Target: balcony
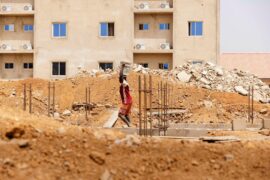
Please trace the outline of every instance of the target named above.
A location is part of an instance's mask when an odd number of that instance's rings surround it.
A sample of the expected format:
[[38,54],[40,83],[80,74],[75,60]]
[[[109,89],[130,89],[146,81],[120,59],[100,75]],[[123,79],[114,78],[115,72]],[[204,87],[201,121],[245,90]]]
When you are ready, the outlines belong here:
[[29,41],[23,41],[7,40],[5,41],[0,41],[0,54],[30,54],[34,53],[33,47],[31,42]]
[[28,3],[0,3],[0,15],[3,16],[33,16],[34,14],[34,10],[32,5]]
[[167,0],[160,0],[156,1],[152,0],[148,1],[136,0],[138,1],[135,1],[134,13],[137,14],[169,14],[173,13],[173,6],[172,1]]
[[169,42],[165,39],[135,39],[134,46],[134,51],[132,51],[136,54],[143,53],[147,54],[151,53],[160,54],[169,54],[173,53],[173,50],[172,43]]

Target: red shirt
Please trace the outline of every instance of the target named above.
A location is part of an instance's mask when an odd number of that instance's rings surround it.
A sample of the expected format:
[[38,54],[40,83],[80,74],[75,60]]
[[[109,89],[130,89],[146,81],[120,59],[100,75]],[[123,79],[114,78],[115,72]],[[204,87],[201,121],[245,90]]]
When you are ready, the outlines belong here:
[[131,97],[128,83],[125,81],[121,84],[120,89],[120,93],[123,105],[124,104],[132,104],[132,97]]

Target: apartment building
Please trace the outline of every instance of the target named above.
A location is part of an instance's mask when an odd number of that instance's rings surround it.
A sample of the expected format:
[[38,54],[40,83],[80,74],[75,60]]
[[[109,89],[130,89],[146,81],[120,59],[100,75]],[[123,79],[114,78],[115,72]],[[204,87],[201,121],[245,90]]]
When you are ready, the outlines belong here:
[[139,63],[146,67],[157,69],[170,69],[188,61],[199,63],[205,61],[218,62],[219,54],[219,0],[75,0],[0,0],[0,79],[18,79],[30,77],[50,79],[51,78],[63,78],[72,76],[81,70],[116,68],[123,62]]

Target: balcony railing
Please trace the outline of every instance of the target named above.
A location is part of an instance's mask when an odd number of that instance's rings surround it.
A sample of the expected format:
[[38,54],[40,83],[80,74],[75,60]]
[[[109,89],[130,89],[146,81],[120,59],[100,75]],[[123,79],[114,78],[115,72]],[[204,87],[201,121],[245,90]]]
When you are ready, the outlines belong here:
[[0,53],[3,54],[20,53],[32,53],[34,52],[32,44],[30,41],[22,41],[9,40],[5,41],[0,41]]
[[171,3],[167,1],[161,0],[159,1],[137,1],[135,2],[134,13],[140,14],[141,13],[173,13],[173,7],[172,3]]
[[0,3],[0,15],[34,15],[34,10],[33,5],[26,3]]
[[134,46],[134,53],[173,53],[173,48],[171,43],[165,39],[135,39]]

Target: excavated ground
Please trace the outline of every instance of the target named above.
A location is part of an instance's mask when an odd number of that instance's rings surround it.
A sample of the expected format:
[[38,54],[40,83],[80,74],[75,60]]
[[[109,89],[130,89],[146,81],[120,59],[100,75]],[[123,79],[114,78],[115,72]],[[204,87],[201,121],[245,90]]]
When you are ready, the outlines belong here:
[[[209,132],[209,136],[227,136],[231,135],[241,138],[241,142],[208,143],[195,140],[184,140],[157,138],[142,138],[123,134],[116,131],[99,129],[110,115],[111,109],[119,107],[118,79],[117,75],[102,75],[96,77],[78,78],[56,81],[56,110],[61,116],[56,119],[47,117],[47,105],[48,81],[34,79],[12,82],[0,82],[0,179],[98,179],[107,180],[111,178],[116,179],[270,179],[270,140],[261,140],[269,135],[269,131],[262,134],[255,132]],[[230,123],[233,118],[246,118],[247,112],[247,98],[237,94],[212,91],[178,84],[174,84],[176,100],[174,106],[188,110],[184,116],[176,120],[172,117],[172,122],[191,122],[195,123],[210,122]],[[91,101],[95,107],[92,111],[91,121],[84,121],[84,110],[74,112],[71,108],[73,104],[85,102],[85,88],[88,83],[91,87]],[[23,105],[23,83],[32,83],[33,89],[33,115],[22,111]],[[132,74],[128,77],[134,99],[134,107],[133,114],[134,126],[137,126],[137,101],[138,97],[137,74]],[[259,103],[255,103],[255,117],[258,122],[263,119],[269,118],[270,107]],[[65,117],[62,113],[66,110],[71,110],[71,115]],[[154,88],[162,78],[154,77]],[[93,129],[88,125],[92,125]]]

